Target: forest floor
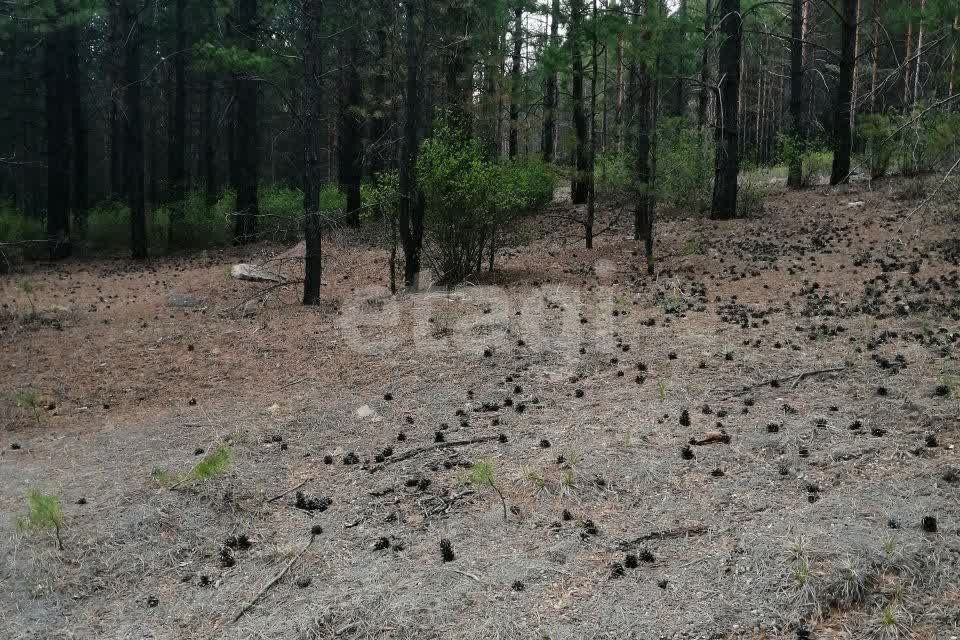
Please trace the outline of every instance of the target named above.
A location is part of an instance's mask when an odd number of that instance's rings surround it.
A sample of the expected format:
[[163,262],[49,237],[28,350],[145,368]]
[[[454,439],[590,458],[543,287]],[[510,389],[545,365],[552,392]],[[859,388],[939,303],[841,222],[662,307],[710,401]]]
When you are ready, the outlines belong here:
[[[629,214],[587,252],[561,205],[526,228],[528,246],[504,251],[490,285],[391,297],[384,287],[386,251],[342,232],[325,242],[324,306],[303,308],[295,285],[249,300],[266,286],[231,280],[230,264],[262,260],[283,250],[267,245],[150,260],[103,259],[32,265],[0,280],[0,632],[2,638],[286,638],[551,638],[901,638],[943,640],[960,637],[960,362],[960,251],[956,200],[938,197],[919,213],[912,181],[788,192],[776,186],[754,219],[717,223],[680,214],[658,224],[656,277],[648,277],[628,229]],[[52,533],[18,529],[32,488],[58,497],[64,511],[61,552]],[[230,447],[232,463],[213,478],[170,483],[220,446]]]

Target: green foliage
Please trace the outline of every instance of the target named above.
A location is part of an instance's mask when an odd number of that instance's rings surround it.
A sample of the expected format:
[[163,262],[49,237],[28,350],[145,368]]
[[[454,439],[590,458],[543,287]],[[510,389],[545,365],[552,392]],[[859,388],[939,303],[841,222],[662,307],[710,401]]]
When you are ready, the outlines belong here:
[[598,154],[595,160],[594,174],[595,178],[595,186],[599,197],[611,196],[627,192],[633,187],[635,180],[633,164],[634,160],[630,153],[611,151],[604,153]]
[[189,472],[178,478],[166,469],[159,466],[153,469],[151,476],[159,485],[164,486],[172,490],[190,482],[204,482],[223,473],[229,466],[233,458],[229,448],[221,446],[214,451],[208,454],[191,468]]
[[894,146],[890,139],[893,132],[893,125],[890,118],[883,114],[867,114],[862,117],[857,132],[864,145],[864,157],[871,179],[876,179],[885,176],[890,167],[894,150]]
[[43,222],[40,218],[30,217],[15,208],[12,202],[0,198],[0,246],[0,273],[8,272],[24,260],[41,258],[45,254],[47,247],[43,241],[46,237]]
[[41,417],[41,401],[39,393],[34,389],[28,388],[17,391],[14,396],[15,405],[19,408],[29,410],[39,425]]
[[701,212],[709,206],[712,195],[712,182],[714,171],[714,153],[712,140],[706,140],[694,129],[685,127],[682,118],[665,119],[658,125],[656,147],[656,189],[658,199],[667,202],[680,209],[696,212]]
[[270,74],[276,70],[276,62],[270,57],[258,52],[235,46],[218,45],[210,42],[203,42],[194,47],[193,65],[198,71],[208,73],[232,73],[240,75],[254,75],[265,76]]
[[488,460],[479,460],[474,462],[470,469],[469,480],[472,484],[481,485],[492,485],[494,477],[494,470],[492,462]]
[[763,202],[767,194],[766,188],[758,179],[747,176],[741,176],[738,186],[737,209],[739,218],[749,218],[759,215],[763,210]]
[[194,480],[202,482],[206,481],[224,472],[230,465],[232,456],[229,448],[223,447],[219,447],[213,452],[207,455],[191,469],[187,477],[188,480]]
[[395,170],[378,174],[375,182],[367,182],[361,185],[361,201],[362,205],[361,220],[370,221],[379,218],[393,219],[397,215],[400,195],[399,186],[399,174]]
[[46,530],[53,530],[57,538],[59,549],[63,548],[60,533],[64,519],[62,510],[59,501],[56,497],[47,495],[35,490],[30,490],[26,497],[29,510],[27,515],[20,518],[17,522],[18,529],[25,532],[34,532]]
[[819,181],[823,177],[830,174],[832,162],[832,152],[826,149],[819,141],[809,140],[803,143],[790,134],[780,134],[777,139],[777,159],[788,167],[799,157],[801,166],[801,187],[808,187]]
[[486,159],[480,141],[466,137],[449,127],[440,125],[431,138],[423,140],[417,163],[418,184],[424,197],[425,213],[425,255],[442,284],[456,284],[481,267],[485,246],[495,247],[498,232],[521,215],[551,201],[554,187],[554,176],[546,166],[536,162],[514,162],[499,164]]
[[[262,239],[285,242],[295,241],[299,236],[302,228],[304,212],[302,191],[280,185],[263,185],[258,192],[258,202],[260,218],[258,222],[258,236]],[[340,203],[341,209],[344,203]]]

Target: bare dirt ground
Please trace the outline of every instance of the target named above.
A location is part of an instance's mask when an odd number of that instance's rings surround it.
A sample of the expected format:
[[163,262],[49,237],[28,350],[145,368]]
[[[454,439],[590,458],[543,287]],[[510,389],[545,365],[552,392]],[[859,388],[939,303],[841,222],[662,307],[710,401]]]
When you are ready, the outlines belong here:
[[[920,201],[900,199],[905,183],[890,181],[867,186],[772,194],[756,219],[719,223],[675,216],[659,224],[657,276],[649,278],[626,227],[600,237],[593,252],[571,241],[578,231],[546,215],[530,227],[531,245],[504,251],[497,275],[458,290],[391,297],[385,289],[385,250],[343,236],[326,241],[324,307],[299,307],[296,285],[247,300],[264,287],[229,279],[232,262],[263,260],[283,249],[265,246],[154,260],[142,266],[123,259],[36,265],[0,281],[0,638],[641,638],[904,638],[942,640],[960,637],[960,396],[957,202],[947,199],[905,219]],[[31,488],[59,497],[65,515],[62,552],[52,533],[18,530]],[[171,480],[223,445],[233,458],[221,475],[169,488]],[[470,481],[472,463],[490,463],[492,485]],[[289,570],[238,618],[245,606],[289,566]],[[444,562],[440,540],[448,541],[454,559]]]

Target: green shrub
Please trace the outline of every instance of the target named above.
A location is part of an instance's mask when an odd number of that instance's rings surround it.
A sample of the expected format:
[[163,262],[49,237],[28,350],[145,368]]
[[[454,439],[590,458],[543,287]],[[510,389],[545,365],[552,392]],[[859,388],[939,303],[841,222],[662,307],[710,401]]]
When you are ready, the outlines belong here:
[[304,213],[303,204],[303,192],[299,189],[290,188],[282,185],[264,185],[259,189],[258,202],[260,217],[258,221],[258,238],[266,240],[289,242],[297,240],[301,234]]
[[481,143],[443,125],[437,127],[433,136],[422,143],[417,164],[418,182],[424,197],[425,215],[424,226],[425,234],[424,255],[441,284],[451,285],[459,282],[482,267],[485,247],[489,247],[491,268],[499,235],[515,218],[552,201],[556,175],[545,164],[531,161],[522,161],[499,164],[486,159]]
[[41,257],[46,251],[46,244],[42,241],[46,238],[43,220],[39,218],[30,217],[15,208],[9,200],[0,200],[0,244],[6,245],[0,248],[0,273],[8,272],[25,259],[35,259]]
[[758,180],[747,177],[741,177],[738,186],[737,209],[739,218],[749,218],[759,215],[763,210],[763,202],[766,196],[766,189],[762,183]]
[[803,144],[790,134],[779,134],[777,141],[777,160],[789,168],[799,154],[801,168],[800,181],[800,186],[808,187],[819,181],[823,177],[829,175],[832,167],[832,151],[828,150],[819,140],[810,140]]
[[885,175],[890,167],[895,146],[890,139],[894,129],[889,117],[882,114],[867,114],[862,117],[857,133],[864,145],[864,157],[871,179],[877,179]]
[[705,210],[711,202],[714,170],[714,148],[713,141],[705,138],[694,129],[685,127],[681,118],[664,119],[658,126],[656,142],[656,191],[658,199],[669,203],[678,208],[698,212]]
[[595,187],[599,197],[617,195],[629,191],[634,185],[634,159],[630,153],[611,151],[604,153],[598,154],[595,160]]
[[[105,202],[95,206],[88,211],[85,228],[81,238],[81,242],[85,249],[92,251],[129,248],[131,236],[130,217],[129,209],[125,204],[118,202]],[[148,218],[148,240],[154,239],[149,233],[150,221]],[[156,246],[151,242],[151,247]]]
[[165,207],[155,213],[155,219],[164,219],[169,231],[167,239],[163,244],[167,251],[175,249],[196,249],[228,245],[231,240],[228,211],[224,204],[225,199],[232,198],[232,193],[227,192],[211,207],[207,207],[204,193],[200,191],[191,191],[186,195],[180,217],[174,220],[172,227],[169,226],[172,207]]

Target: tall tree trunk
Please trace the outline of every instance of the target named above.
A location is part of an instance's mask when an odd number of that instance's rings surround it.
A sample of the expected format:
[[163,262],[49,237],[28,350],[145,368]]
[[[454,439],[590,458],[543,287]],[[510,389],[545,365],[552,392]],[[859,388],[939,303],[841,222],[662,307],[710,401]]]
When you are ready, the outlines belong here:
[[[558,75],[555,62],[551,61],[548,68],[544,100],[544,108],[542,142],[543,161],[549,163],[554,162],[556,129],[555,116],[558,94]],[[551,12],[550,37],[549,41],[551,49],[555,49],[559,44],[560,0],[553,0]]]
[[[236,192],[236,213],[234,231],[235,241],[243,244],[255,240],[258,214],[258,143],[259,137],[258,114],[258,82],[245,71],[235,77],[236,105],[236,138],[235,143],[236,181],[234,185]],[[236,0],[234,11],[235,29],[239,44],[249,52],[255,52],[257,48],[258,33],[258,11],[257,0]]]
[[703,33],[705,37],[701,54],[701,64],[700,79],[701,85],[698,102],[698,131],[702,132],[707,125],[710,96],[711,73],[709,56],[710,50],[710,35],[712,28],[712,0],[705,0]]
[[[637,63],[636,71],[637,79],[637,122],[636,163],[635,168],[638,190],[634,214],[634,239],[646,241],[648,272],[653,274],[652,247],[655,199],[654,190],[654,172],[653,139],[656,123],[657,98],[656,93],[656,67],[644,59]],[[648,49],[651,38],[651,30],[656,8],[656,0],[646,0],[644,8],[644,25],[640,34],[639,50]]]
[[582,204],[587,202],[590,187],[589,172],[589,159],[587,119],[584,106],[584,73],[581,46],[581,31],[583,16],[583,0],[570,0],[570,18],[568,34],[572,64],[572,117],[576,138],[574,153],[574,173],[571,184],[571,199],[573,204]]
[[216,107],[216,92],[215,83],[212,77],[207,79],[205,85],[204,112],[203,119],[204,123],[203,140],[203,157],[205,192],[205,203],[208,208],[212,207],[216,202],[218,194],[216,163],[216,154],[217,124],[215,111]]
[[[955,44],[951,52],[948,88],[947,95],[951,97],[954,93],[955,82],[957,73],[957,45]],[[960,31],[960,17],[955,17],[953,24],[954,31]],[[952,109],[956,109],[956,101],[952,108]]]
[[860,44],[860,37],[859,20],[861,0],[856,0],[856,14],[858,18],[858,22],[854,25],[854,51],[851,74],[852,75],[851,86],[850,111],[849,115],[851,131],[855,130],[856,124],[857,102],[858,89],[857,66],[859,58]]
[[[908,23],[905,41],[904,76],[903,98],[902,101],[904,110],[912,104],[911,94],[912,84],[912,75],[911,73],[913,64],[911,60],[912,55],[913,25],[912,21]],[[908,5],[912,5],[911,1]]]
[[387,39],[387,31],[388,21],[391,15],[392,3],[383,0],[378,6],[378,12],[381,22],[378,26],[376,32],[377,60],[381,63],[373,70],[373,82],[372,91],[374,98],[373,110],[370,121],[369,161],[369,171],[374,178],[388,167],[387,159],[392,149],[392,145],[388,147],[387,135],[390,125],[390,113],[386,110],[390,97],[388,93],[388,82],[391,71],[386,63],[389,55]]
[[[687,99],[687,89],[685,79],[678,77],[674,81],[672,100],[672,116],[679,117],[685,117]],[[679,6],[677,10],[677,16],[681,24],[678,30],[679,43],[681,50],[686,51],[686,42],[687,36],[686,32],[687,0],[679,0]],[[681,61],[675,67],[681,70],[686,69],[686,64]]]
[[623,151],[623,134],[622,130],[623,118],[623,111],[625,92],[623,48],[623,40],[622,33],[618,32],[616,36],[615,61],[615,91],[614,134],[616,138],[616,147],[618,151]]
[[597,102],[597,81],[599,72],[598,61],[597,5],[597,0],[593,0],[591,26],[591,92],[589,129],[590,133],[589,147],[588,174],[587,213],[585,227],[585,244],[587,249],[593,249],[593,239],[595,215],[595,202],[596,198],[594,170],[597,147],[597,124],[596,120]]
[[791,156],[787,182],[789,187],[796,189],[802,187],[802,154],[805,147],[805,129],[803,125],[803,88],[804,84],[803,53],[803,13],[802,8],[803,0],[791,0],[791,32],[790,55],[790,106],[791,132],[795,149]]
[[302,7],[305,49],[304,54],[304,83],[302,113],[304,152],[304,174],[303,178],[304,202],[305,270],[303,294],[303,305],[319,305],[322,280],[322,236],[319,209],[319,194],[321,186],[322,121],[323,89],[322,83],[323,41],[323,0],[303,0]]
[[847,182],[849,178],[850,168],[850,158],[852,146],[851,106],[855,58],[854,51],[855,47],[858,0],[843,0],[841,32],[841,51],[838,82],[834,107],[835,116],[834,125],[834,153],[830,184],[834,185]]
[[141,95],[141,48],[143,29],[136,0],[121,0],[121,31],[125,36],[123,48],[123,68],[122,85],[124,89],[124,187],[131,218],[131,253],[133,258],[146,259],[148,251],[145,202],[143,117]]
[[522,19],[523,11],[521,6],[517,6],[514,10],[515,27],[513,37],[513,48],[511,72],[511,88],[510,109],[509,150],[508,154],[510,159],[514,159],[518,154],[519,124],[519,116],[521,59],[523,24]]
[[737,216],[737,182],[739,167],[739,150],[738,146],[739,126],[738,105],[740,78],[742,29],[739,0],[720,0],[718,7],[719,13],[721,41],[718,52],[719,94],[717,113],[715,175],[711,211],[711,219],[731,219]]
[[873,0],[872,7],[873,28],[871,56],[871,62],[872,66],[871,75],[870,98],[870,110],[872,113],[876,111],[876,95],[879,59],[879,48],[878,44],[880,35],[879,31],[880,27],[880,9],[882,0]]
[[69,34],[66,27],[59,23],[65,20],[65,16],[58,12],[55,23],[46,35],[44,51],[44,76],[46,92],[45,105],[46,128],[47,184],[47,220],[46,229],[50,259],[59,259],[71,254],[69,209],[70,203],[71,152],[69,139],[70,105],[70,88],[66,66]]
[[122,49],[120,16],[122,0],[107,0],[108,60],[106,67],[108,86],[111,96],[109,108],[109,127],[108,131],[110,151],[109,167],[110,171],[110,195],[115,199],[123,199],[124,172],[122,157],[122,151],[124,144],[124,127],[121,107],[123,90],[120,80],[122,71],[121,62],[123,53]]
[[77,228],[82,229],[85,225],[89,198],[88,193],[89,183],[88,131],[83,99],[86,83],[82,73],[79,59],[82,33],[80,26],[74,25],[69,28],[69,62],[71,124],[73,147],[73,217]]
[[912,98],[911,107],[914,107],[919,97],[921,69],[923,46],[923,23],[925,8],[925,0],[920,0],[920,17],[918,23],[918,31],[916,57],[914,66],[913,83]]
[[348,29],[341,40],[340,55],[341,63],[338,108],[338,175],[340,184],[346,195],[346,213],[349,224],[359,228],[361,203],[360,189],[362,177],[362,117],[360,112],[362,107],[362,88],[359,70],[361,35],[354,29]]
[[405,259],[404,278],[406,287],[411,288],[416,286],[420,269],[423,232],[423,201],[417,186],[416,167],[418,146],[419,110],[418,78],[419,58],[413,0],[407,0],[405,5],[406,17],[405,47],[406,51],[405,113],[404,132],[404,141],[399,176],[400,199],[398,217],[400,237]]
[[168,234],[171,238],[179,221],[183,216],[184,201],[187,187],[186,182],[185,157],[187,117],[187,80],[186,76],[188,49],[186,26],[186,0],[175,0],[175,35],[173,108],[172,121],[170,125],[168,145],[168,169],[169,199],[172,205]]

